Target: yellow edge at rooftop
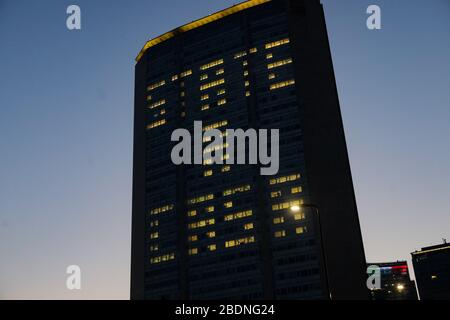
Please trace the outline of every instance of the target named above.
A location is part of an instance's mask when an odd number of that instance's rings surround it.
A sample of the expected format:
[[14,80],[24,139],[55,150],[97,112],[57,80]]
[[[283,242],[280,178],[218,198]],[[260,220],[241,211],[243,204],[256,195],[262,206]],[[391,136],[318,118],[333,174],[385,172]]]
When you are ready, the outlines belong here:
[[427,253],[431,252],[444,250],[449,249],[450,249],[450,246],[446,246],[446,247],[437,248],[428,250],[422,251],[413,252],[412,254],[414,255],[418,255]]
[[223,10],[187,24],[166,33],[147,42],[142,49],[139,54],[136,58],[136,63],[140,60],[147,50],[154,46],[170,39],[174,37],[179,34],[192,30],[223,18],[258,5],[272,1],[273,0],[251,0],[233,6]]

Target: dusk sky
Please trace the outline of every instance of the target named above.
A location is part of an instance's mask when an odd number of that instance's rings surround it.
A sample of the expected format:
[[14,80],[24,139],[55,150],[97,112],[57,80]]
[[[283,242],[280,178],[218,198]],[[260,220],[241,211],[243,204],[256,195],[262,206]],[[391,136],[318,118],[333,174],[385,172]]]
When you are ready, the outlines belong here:
[[[138,0],[134,1],[78,0],[48,0],[42,1],[0,0],[0,299],[129,299],[133,119],[134,97],[134,59],[146,41],[176,27],[234,4],[238,0]],[[323,0],[325,9],[366,254],[368,261],[388,261],[409,258],[412,251],[450,238],[450,0],[385,0]],[[82,31],[69,31],[66,27],[66,9],[71,3],[81,6]],[[82,271],[82,291],[66,290],[66,266],[79,265]],[[366,28],[366,9],[373,3],[382,8],[382,30],[371,31]]]

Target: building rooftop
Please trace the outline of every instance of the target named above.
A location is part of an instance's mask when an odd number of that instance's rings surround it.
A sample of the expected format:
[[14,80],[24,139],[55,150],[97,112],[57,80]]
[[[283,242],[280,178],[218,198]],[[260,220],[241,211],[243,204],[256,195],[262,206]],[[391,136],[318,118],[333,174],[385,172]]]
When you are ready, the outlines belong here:
[[417,255],[422,254],[439,251],[446,250],[450,250],[450,243],[444,243],[442,244],[436,245],[422,248],[420,251],[416,251],[411,254],[413,255]]
[[200,27],[228,16],[247,9],[272,1],[273,0],[249,0],[220,11],[218,12],[184,25],[166,33],[148,41],[141,50],[136,58],[136,63],[140,60],[147,50],[154,46],[170,39],[178,35],[186,32]]

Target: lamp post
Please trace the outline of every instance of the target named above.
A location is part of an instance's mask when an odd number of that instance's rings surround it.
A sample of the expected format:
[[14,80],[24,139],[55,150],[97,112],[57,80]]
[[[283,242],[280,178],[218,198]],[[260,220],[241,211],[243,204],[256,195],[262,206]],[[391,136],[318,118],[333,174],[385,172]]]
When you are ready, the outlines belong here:
[[332,296],[330,287],[329,283],[328,268],[325,250],[324,251],[323,234],[321,220],[319,210],[317,206],[312,204],[301,204],[299,205],[295,205],[291,207],[291,211],[294,212],[298,212],[302,209],[308,208],[313,209],[316,214],[317,218],[318,225],[320,238],[320,244],[324,269],[326,286],[329,296],[330,300],[332,300]]

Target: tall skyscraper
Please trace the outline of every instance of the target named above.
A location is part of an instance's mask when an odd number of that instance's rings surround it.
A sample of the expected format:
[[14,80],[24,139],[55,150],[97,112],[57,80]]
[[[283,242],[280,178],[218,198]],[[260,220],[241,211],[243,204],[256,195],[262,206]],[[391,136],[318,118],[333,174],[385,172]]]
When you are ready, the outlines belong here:
[[[330,295],[334,299],[369,299],[365,276],[365,258],[331,57],[322,5],[318,0],[252,0],[234,6],[178,28],[147,42],[137,58],[135,88],[135,108],[131,293],[131,299],[327,299]],[[184,128],[193,133],[195,121],[203,121],[203,131],[218,129],[225,133],[225,129],[280,129],[280,171],[274,176],[261,175],[259,165],[173,165],[170,152],[176,143],[170,141],[173,130]],[[224,142],[220,147],[227,157],[227,146]],[[203,138],[205,147],[210,140]]]
[[450,244],[445,242],[445,243],[428,247],[425,247],[418,251],[411,253],[419,295],[421,300],[450,300]]

